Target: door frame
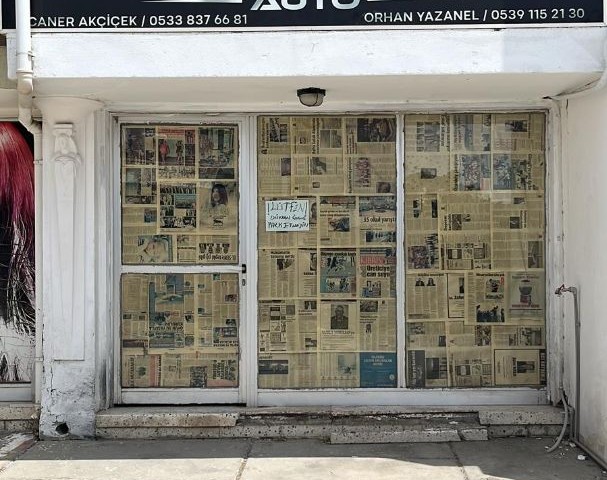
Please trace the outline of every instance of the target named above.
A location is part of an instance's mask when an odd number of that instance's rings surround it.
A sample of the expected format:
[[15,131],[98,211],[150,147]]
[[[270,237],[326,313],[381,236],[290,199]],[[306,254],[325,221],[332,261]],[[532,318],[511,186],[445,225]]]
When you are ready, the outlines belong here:
[[[254,273],[249,269],[254,260],[250,255],[252,241],[256,238],[246,230],[251,228],[251,206],[245,200],[249,198],[251,185],[248,178],[252,169],[250,122],[248,117],[241,115],[209,115],[117,114],[112,125],[112,144],[110,166],[112,173],[112,214],[114,218],[113,247],[114,254],[113,297],[113,344],[114,348],[113,391],[113,404],[230,404],[249,403],[248,398],[256,398],[255,381],[255,363],[248,360],[255,351],[250,345],[250,338],[256,330],[256,325],[251,325],[256,319],[255,310],[250,308],[249,303],[255,295],[246,295],[251,288],[249,280]],[[121,168],[121,127],[128,124],[137,125],[165,124],[170,125],[190,125],[196,127],[219,124],[233,124],[238,126],[239,154],[238,158],[239,208],[239,263],[235,265],[219,265],[215,266],[197,265],[122,265]],[[175,273],[193,274],[216,273],[235,273],[239,275],[240,292],[239,297],[239,386],[234,388],[210,388],[206,389],[173,387],[151,388],[122,388],[121,383],[121,296],[120,285],[122,275],[128,273],[147,273],[152,274]]]

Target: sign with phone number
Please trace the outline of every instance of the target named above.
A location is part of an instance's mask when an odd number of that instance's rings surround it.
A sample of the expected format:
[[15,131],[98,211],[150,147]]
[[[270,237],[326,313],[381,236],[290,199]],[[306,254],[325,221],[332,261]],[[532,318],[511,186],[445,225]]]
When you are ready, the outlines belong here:
[[[463,0],[456,2],[438,2],[433,6],[426,0],[133,0],[106,0],[102,2],[75,0],[32,0],[31,26],[35,29],[55,30],[170,29],[222,29],[226,30],[293,28],[337,29],[342,28],[405,28],[411,26],[433,27],[448,26],[545,25],[604,24],[603,2],[599,0],[495,0],[489,3],[481,0]],[[2,7],[2,25],[4,29],[15,28],[15,13],[14,0],[4,0]]]

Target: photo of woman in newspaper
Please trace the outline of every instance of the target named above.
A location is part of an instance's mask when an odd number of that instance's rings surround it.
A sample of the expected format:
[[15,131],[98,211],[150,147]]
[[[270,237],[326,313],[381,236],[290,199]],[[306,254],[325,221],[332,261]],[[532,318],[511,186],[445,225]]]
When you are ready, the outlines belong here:
[[237,213],[236,184],[232,183],[214,183],[205,188],[203,186],[202,193],[203,197],[201,217],[201,230],[206,233],[215,234],[218,230],[222,233],[236,233],[237,223]]

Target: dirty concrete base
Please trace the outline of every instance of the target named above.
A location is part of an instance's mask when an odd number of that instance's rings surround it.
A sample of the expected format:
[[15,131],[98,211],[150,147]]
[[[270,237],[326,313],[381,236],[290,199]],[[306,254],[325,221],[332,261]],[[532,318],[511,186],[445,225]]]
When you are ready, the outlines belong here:
[[297,407],[272,408],[202,407],[118,407],[96,414],[96,438],[117,439],[184,438],[275,438],[279,439],[312,438],[343,444],[376,443],[482,441],[491,438],[518,436],[559,435],[564,418],[562,410],[548,406],[506,406],[502,407],[429,408],[401,407],[326,407],[322,409]]

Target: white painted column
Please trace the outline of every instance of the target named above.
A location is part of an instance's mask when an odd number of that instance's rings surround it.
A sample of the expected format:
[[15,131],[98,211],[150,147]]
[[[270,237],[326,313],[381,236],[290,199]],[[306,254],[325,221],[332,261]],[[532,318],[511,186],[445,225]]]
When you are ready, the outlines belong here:
[[84,99],[61,97],[40,98],[35,102],[43,114],[43,185],[42,189],[43,267],[44,296],[43,301],[43,353],[44,373],[42,381],[40,431],[42,437],[93,436],[97,402],[95,398],[96,370],[95,334],[96,322],[96,264],[97,240],[95,197],[95,111],[103,107],[100,103]]

